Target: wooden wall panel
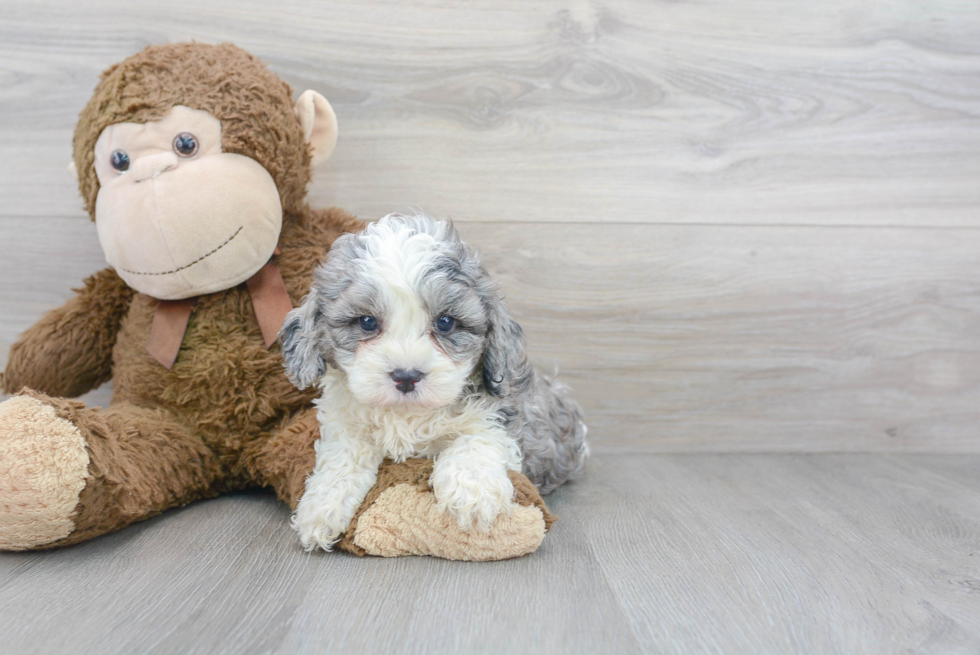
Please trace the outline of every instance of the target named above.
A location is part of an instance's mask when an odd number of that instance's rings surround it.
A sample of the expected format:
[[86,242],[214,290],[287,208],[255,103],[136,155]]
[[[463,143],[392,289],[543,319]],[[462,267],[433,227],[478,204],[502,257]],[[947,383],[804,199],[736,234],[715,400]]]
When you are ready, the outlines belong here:
[[[333,101],[342,135],[335,155],[315,177],[309,192],[315,206],[340,205],[368,219],[412,206],[455,219],[499,275],[531,340],[532,353],[545,367],[559,366],[586,406],[597,447],[616,450],[978,450],[980,195],[980,4],[958,1],[855,3],[842,0],[786,7],[760,0],[736,3],[557,0],[458,3],[185,1],[160,5],[110,1],[5,0],[0,7],[0,361],[16,335],[103,261],[66,167],[74,122],[102,70],[148,44],[190,39],[236,42],[263,58],[298,90],[315,87]],[[103,404],[110,393],[104,388],[89,398]]]
[[977,428],[980,423],[980,233],[970,230],[861,229],[688,226],[507,225],[462,225],[464,236],[483,247],[489,267],[499,274],[516,314],[527,328],[533,355],[546,368],[557,365],[588,408],[595,443],[617,448],[776,450],[980,449]]
[[[559,369],[586,409],[597,449],[798,451],[901,450],[978,451],[980,415],[980,233],[970,229],[847,228],[669,225],[582,225],[467,223],[460,226],[464,237],[483,251],[487,265],[503,284],[513,311],[528,333],[532,358],[544,371]],[[46,308],[57,304],[81,277],[103,265],[93,229],[86,219],[28,219],[0,221],[0,237],[13,246],[0,274],[0,295],[7,309],[0,317],[0,365],[13,338]]]
[[313,87],[331,99],[341,120],[338,152],[318,176],[311,195],[320,204],[337,204],[370,218],[415,204],[462,220],[743,224],[977,226],[980,200],[980,4],[958,1],[857,3],[840,0],[788,7],[762,0],[733,3],[568,0],[404,3],[188,1],[152,4],[105,0],[67,3],[53,0],[6,0],[0,8],[0,198],[0,217],[75,215],[80,205],[63,170],[69,158],[71,129],[101,70],[150,43],[180,40],[234,41],[265,59],[298,90]]

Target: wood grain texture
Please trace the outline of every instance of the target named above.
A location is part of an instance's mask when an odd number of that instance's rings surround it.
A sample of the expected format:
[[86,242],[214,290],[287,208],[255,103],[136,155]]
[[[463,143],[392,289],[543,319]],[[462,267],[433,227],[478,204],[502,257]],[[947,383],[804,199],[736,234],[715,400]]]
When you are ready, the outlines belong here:
[[659,450],[938,450],[980,452],[980,234],[972,230],[936,230],[721,226],[464,225],[462,235],[485,250],[487,266],[500,278],[516,316],[527,329],[532,357],[544,371],[557,367],[584,404],[596,447],[622,450],[653,447]]
[[[101,70],[147,44],[179,40],[234,41],[262,57],[298,89],[314,87],[334,101],[342,133],[336,153],[310,186],[314,205],[340,205],[368,218],[413,205],[456,220],[503,282],[540,365],[560,368],[587,408],[599,450],[898,450],[979,451],[980,352],[978,258],[980,238],[980,5],[948,0],[913,6],[896,0],[865,7],[842,0],[788,8],[767,2],[719,3],[560,0],[457,3],[217,2],[138,6],[114,0],[71,3],[7,0],[0,10],[0,365],[13,338],[103,263],[94,234],[67,173],[72,127]],[[105,405],[111,391],[103,388],[85,399]]]
[[359,559],[344,553],[307,555],[297,545],[283,506],[264,495],[240,495],[199,503],[83,545],[48,553],[0,554],[0,630],[4,653],[315,653],[753,653],[974,653],[980,650],[980,484],[978,456],[848,455],[608,455],[595,457],[585,478],[554,493],[548,501],[561,518],[536,554],[517,560],[482,565],[419,558]]
[[[585,530],[642,643],[655,645],[655,652],[798,653],[973,652],[980,648],[976,616],[980,616],[980,596],[969,591],[979,574],[976,456],[959,461],[935,456],[714,456],[602,458],[585,485],[570,487],[568,501]],[[946,475],[935,475],[937,464]]]
[[[599,451],[980,451],[980,281],[979,232],[970,229],[844,228],[642,225],[582,225],[463,223],[462,235],[483,251],[486,264],[502,284],[514,314],[527,331],[532,360],[547,373],[557,369],[586,409],[592,443]],[[46,309],[59,304],[76,281],[104,265],[91,224],[85,219],[0,220],[0,238],[11,244],[11,255],[0,263],[0,295],[7,309],[0,317],[0,366],[4,365],[9,344]],[[105,405],[109,392],[103,389],[86,400]]]
[[79,203],[65,170],[74,122],[102,70],[148,44],[192,39],[235,42],[263,58],[295,87],[320,90],[335,104],[341,127],[339,149],[315,182],[312,197],[320,204],[341,206],[370,218],[413,204],[462,220],[747,224],[979,226],[980,191],[980,4],[958,0],[864,3],[836,0],[792,6],[767,1],[649,2],[642,0],[571,0],[455,2],[270,2],[231,0],[137,4],[121,1],[5,0],[0,9],[0,217],[77,215]]

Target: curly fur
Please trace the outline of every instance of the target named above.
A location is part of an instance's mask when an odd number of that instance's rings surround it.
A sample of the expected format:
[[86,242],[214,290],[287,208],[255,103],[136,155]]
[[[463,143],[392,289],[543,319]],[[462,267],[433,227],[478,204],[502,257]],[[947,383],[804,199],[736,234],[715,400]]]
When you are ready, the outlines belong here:
[[[535,372],[527,358],[523,332],[510,315],[498,289],[473,250],[463,243],[451,224],[420,214],[412,216],[389,215],[357,234],[343,236],[335,242],[326,263],[316,271],[310,294],[287,318],[280,335],[287,374],[301,389],[317,384],[322,388],[318,417],[322,425],[316,467],[293,521],[306,547],[330,547],[346,529],[361,500],[374,483],[377,467],[386,456],[397,461],[419,455],[436,459],[431,481],[439,506],[456,518],[461,529],[489,530],[497,515],[511,511],[513,490],[507,472],[521,469],[546,494],[581,471],[589,454],[580,409],[565,386]],[[396,369],[419,371],[421,377],[411,390],[399,390],[390,377]],[[457,326],[446,334],[433,327],[438,316],[452,316]],[[363,316],[375,317],[379,329],[366,332],[359,320]]]

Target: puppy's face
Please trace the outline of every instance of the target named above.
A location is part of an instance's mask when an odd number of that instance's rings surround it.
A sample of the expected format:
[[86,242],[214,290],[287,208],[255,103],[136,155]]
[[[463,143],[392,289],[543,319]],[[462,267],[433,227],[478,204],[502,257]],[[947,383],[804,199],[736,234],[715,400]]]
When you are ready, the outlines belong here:
[[308,338],[314,355],[344,371],[350,392],[362,403],[384,407],[407,406],[434,408],[446,406],[458,399],[470,377],[481,364],[492,327],[495,292],[475,254],[462,244],[451,225],[423,217],[386,217],[359,234],[342,236],[332,248],[327,263],[316,272],[313,288],[303,306],[290,314],[282,331],[287,370],[295,381],[310,383],[307,372],[319,373],[318,367],[303,369],[310,354],[302,354],[301,338]]
[[380,406],[413,405],[434,408],[451,404],[459,395],[482,355],[487,320],[486,313],[475,291],[460,274],[458,264],[438,240],[429,234],[414,232],[402,224],[393,230],[375,229],[374,234],[362,236],[363,254],[350,262],[357,271],[347,288],[333,299],[324,315],[334,344],[334,363],[346,373],[349,390],[361,402]]

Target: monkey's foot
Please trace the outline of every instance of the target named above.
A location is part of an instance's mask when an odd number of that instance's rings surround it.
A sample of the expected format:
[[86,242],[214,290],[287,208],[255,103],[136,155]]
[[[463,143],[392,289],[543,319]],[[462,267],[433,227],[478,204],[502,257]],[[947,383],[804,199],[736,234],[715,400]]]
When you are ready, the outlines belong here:
[[539,547],[547,531],[557,518],[551,514],[532,483],[522,474],[510,472],[511,480],[514,485],[516,507],[509,516],[499,515],[489,533],[473,530],[466,532],[460,530],[455,520],[446,513],[439,510],[434,495],[428,485],[432,469],[432,461],[417,459],[398,464],[386,463],[379,472],[377,483],[360,507],[347,532],[338,544],[341,549],[360,555],[366,554],[389,557],[412,555],[426,555],[455,560],[486,561],[506,559],[529,554]]
[[0,403],[0,550],[23,550],[43,546],[68,536],[75,528],[73,517],[88,475],[89,458],[84,437],[73,423],[59,416],[55,407],[29,395],[19,395]]

